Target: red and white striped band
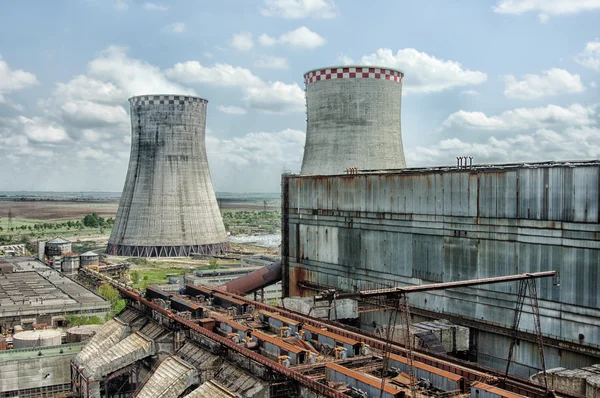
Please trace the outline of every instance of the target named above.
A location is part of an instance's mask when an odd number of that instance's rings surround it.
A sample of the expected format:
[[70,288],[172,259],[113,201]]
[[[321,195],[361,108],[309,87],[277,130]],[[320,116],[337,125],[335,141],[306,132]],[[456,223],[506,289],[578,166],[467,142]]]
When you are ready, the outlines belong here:
[[307,84],[323,80],[343,79],[362,78],[370,78],[394,81],[401,84],[403,75],[400,71],[374,67],[340,67],[338,68],[333,68],[317,70],[309,72],[304,75],[305,80],[305,84]]

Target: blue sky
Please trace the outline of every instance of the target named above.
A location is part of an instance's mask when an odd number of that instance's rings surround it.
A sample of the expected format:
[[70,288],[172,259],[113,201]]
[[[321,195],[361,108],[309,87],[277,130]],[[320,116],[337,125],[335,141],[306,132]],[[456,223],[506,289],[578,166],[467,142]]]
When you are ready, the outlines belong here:
[[118,0],[44,1],[1,2],[0,13],[0,190],[122,190],[128,161],[130,136],[127,97],[151,93],[191,93],[209,99],[207,150],[216,191],[278,192],[281,170],[299,171],[302,156],[305,130],[303,73],[317,67],[345,64],[374,64],[399,68],[405,72],[402,112],[402,132],[408,167],[453,164],[457,155],[471,155],[476,163],[491,163],[600,158],[599,96],[600,72],[600,0],[394,1],[307,0],[167,1]]

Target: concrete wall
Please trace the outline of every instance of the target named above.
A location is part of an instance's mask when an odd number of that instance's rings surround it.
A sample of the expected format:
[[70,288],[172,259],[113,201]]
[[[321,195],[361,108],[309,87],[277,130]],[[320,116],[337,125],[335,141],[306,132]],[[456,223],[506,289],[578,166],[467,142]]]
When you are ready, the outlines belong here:
[[[547,270],[560,271],[560,287],[553,286],[551,279],[539,280],[538,289],[543,334],[596,346],[600,345],[600,330],[597,326],[600,318],[600,253],[599,194],[600,168],[597,162],[577,164],[541,164],[525,166],[506,165],[465,170],[447,169],[412,169],[391,173],[320,177],[283,176],[284,215],[283,238],[284,294],[289,296],[314,294],[311,290],[298,288],[297,282],[304,280],[348,290],[374,288],[384,284],[407,285],[481,278]],[[428,310],[464,316],[508,326],[512,324],[518,284],[516,282],[411,295],[410,304]],[[520,328],[527,331],[535,331],[527,299]]]
[[401,72],[388,69],[351,67],[313,70],[305,75],[307,110],[307,134],[301,174],[341,174],[348,168],[373,169],[393,169],[405,167],[401,133],[401,114],[402,76]]
[[227,237],[214,192],[205,150],[205,130],[207,101],[200,98],[183,96],[144,96],[131,98],[132,141],[130,159],[126,180],[114,226],[109,241],[108,254],[162,256],[188,255],[192,252],[220,252],[227,243]]
[[[40,392],[45,390],[66,391],[70,390],[71,376],[71,361],[84,344],[71,344],[59,347],[45,348],[40,348],[32,350],[13,350],[0,353],[0,393],[7,393],[13,391],[34,390]],[[38,352],[42,352],[43,356],[38,356]],[[63,354],[59,353],[62,348]]]

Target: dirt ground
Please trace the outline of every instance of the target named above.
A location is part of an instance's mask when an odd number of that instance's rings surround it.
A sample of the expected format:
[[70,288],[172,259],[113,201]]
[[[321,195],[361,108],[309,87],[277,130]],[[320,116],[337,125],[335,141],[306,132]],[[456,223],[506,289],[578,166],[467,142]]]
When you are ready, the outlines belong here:
[[80,219],[86,215],[95,212],[100,216],[106,218],[115,216],[118,208],[118,202],[114,201],[33,201],[0,200],[0,217],[4,218],[8,217],[9,208],[12,212],[13,218],[31,219],[49,221],[58,221]]
[[[106,218],[115,217],[118,207],[118,201],[114,200],[91,200],[87,201],[51,200],[20,200],[2,198],[0,201],[0,218],[7,218],[9,209],[12,211],[13,218],[31,219],[49,221],[57,221],[81,219],[86,215],[95,212],[100,216]],[[264,203],[245,201],[237,201],[223,200],[219,202],[222,209],[227,210],[264,210],[265,208]],[[280,210],[279,205],[268,204],[266,210]]]

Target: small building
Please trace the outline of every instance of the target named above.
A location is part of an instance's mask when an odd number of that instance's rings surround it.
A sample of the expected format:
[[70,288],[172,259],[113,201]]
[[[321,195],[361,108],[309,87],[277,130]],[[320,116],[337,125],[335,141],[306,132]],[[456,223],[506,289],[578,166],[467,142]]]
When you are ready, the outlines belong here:
[[79,255],[72,253],[67,253],[63,255],[61,262],[61,272],[64,274],[73,274],[78,272],[80,261]]
[[0,274],[6,274],[14,272],[14,266],[13,264],[6,261],[0,259]]
[[72,247],[71,242],[61,238],[57,237],[46,242],[45,248],[45,252],[46,256],[50,257],[57,256],[61,256],[64,254],[72,252]]
[[80,267],[84,267],[89,266],[99,265],[99,256],[97,253],[90,251],[87,252],[80,255]]

